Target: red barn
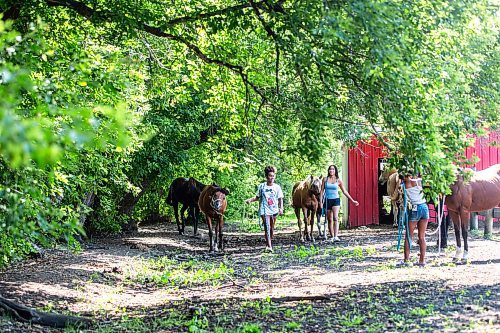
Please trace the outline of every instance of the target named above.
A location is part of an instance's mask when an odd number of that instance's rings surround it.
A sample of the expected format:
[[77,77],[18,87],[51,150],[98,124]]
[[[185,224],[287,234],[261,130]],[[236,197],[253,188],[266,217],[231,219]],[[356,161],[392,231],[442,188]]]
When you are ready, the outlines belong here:
[[[347,209],[343,209],[343,219],[349,227],[355,227],[381,223],[381,219],[385,218],[392,223],[392,216],[390,220],[384,211],[381,203],[385,190],[385,186],[379,186],[378,179],[384,164],[384,158],[386,155],[382,147],[375,138],[368,142],[364,141],[360,141],[355,148],[349,150],[344,158],[342,171],[344,169],[343,182],[348,185],[348,190],[354,199],[359,201],[360,205],[356,207],[349,202]],[[469,159],[476,155],[481,161],[470,167],[474,167],[478,170],[482,170],[492,165],[500,163],[499,135],[498,132],[491,132],[489,136],[477,139],[474,147],[470,147],[466,149],[466,157]],[[431,221],[434,215],[431,212]]]

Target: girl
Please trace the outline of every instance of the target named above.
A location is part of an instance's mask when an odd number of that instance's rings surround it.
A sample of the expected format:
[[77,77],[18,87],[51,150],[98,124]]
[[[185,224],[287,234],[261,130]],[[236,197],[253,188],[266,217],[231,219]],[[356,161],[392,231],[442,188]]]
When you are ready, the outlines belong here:
[[267,166],[264,170],[266,178],[266,182],[260,184],[257,191],[256,196],[245,200],[246,203],[250,203],[259,200],[259,214],[263,221],[266,243],[266,251],[272,252],[272,245],[271,241],[273,236],[276,217],[278,214],[283,215],[283,193],[281,187],[277,184],[274,183],[276,175],[276,168],[273,166]]
[[327,177],[323,179],[320,197],[322,201],[322,207],[325,207],[325,202],[326,204],[328,225],[330,240],[333,241],[340,241],[338,234],[339,228],[338,217],[340,206],[339,188],[347,198],[351,200],[355,206],[359,205],[358,201],[354,200],[344,187],[341,179],[339,179],[337,166],[331,164],[328,168],[328,173]]
[[[429,216],[429,212],[427,204],[422,191],[421,179],[413,178],[410,174],[406,174],[403,179],[408,199],[411,203],[413,209],[408,213],[409,229],[409,233],[410,241],[412,241],[415,228],[417,227],[418,231],[418,244],[420,248],[420,256],[419,261],[415,264],[422,267],[426,265],[425,259],[426,249],[426,245],[425,234],[427,227]],[[404,256],[404,261],[402,265],[409,264],[410,250],[408,240],[408,235],[405,231]]]

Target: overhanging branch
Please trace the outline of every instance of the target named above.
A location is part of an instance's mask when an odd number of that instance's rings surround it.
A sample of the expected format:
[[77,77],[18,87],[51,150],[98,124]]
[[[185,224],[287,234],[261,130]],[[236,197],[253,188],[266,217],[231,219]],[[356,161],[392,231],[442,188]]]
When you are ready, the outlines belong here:
[[[236,65],[217,59],[212,58],[201,51],[199,47],[183,37],[168,33],[157,27],[154,27],[144,23],[139,22],[136,27],[140,30],[144,31],[150,34],[161,38],[165,38],[182,43],[189,49],[199,58],[203,61],[209,64],[213,64],[227,68],[241,76],[243,82],[251,87],[262,99],[267,101],[267,97],[265,95],[259,88],[248,79],[248,75],[244,70],[242,66]],[[83,3],[71,0],[45,0],[49,6],[60,6],[72,9],[89,20],[94,23],[103,21],[108,22],[115,22],[116,14],[108,11],[97,11]],[[247,7],[251,5],[248,3]]]

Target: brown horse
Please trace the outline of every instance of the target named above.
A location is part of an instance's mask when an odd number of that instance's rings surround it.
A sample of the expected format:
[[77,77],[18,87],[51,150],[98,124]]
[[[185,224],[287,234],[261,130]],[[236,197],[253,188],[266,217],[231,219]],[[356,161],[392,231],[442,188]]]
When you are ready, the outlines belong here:
[[382,185],[387,182],[387,192],[390,197],[391,201],[391,205],[394,218],[393,219],[393,226],[398,226],[398,216],[400,208],[403,204],[403,199],[402,190],[400,184],[399,175],[396,169],[385,169],[381,174],[379,178],[379,183]]
[[[214,249],[222,251],[223,249],[223,234],[222,230],[224,222],[224,215],[227,205],[226,195],[229,195],[229,190],[220,187],[216,185],[207,185],[203,190],[200,195],[198,203],[200,209],[205,215],[208,227],[210,242],[210,252],[214,252]],[[215,221],[215,241],[213,236],[212,219]]]
[[[205,185],[201,183],[192,177],[188,178],[179,177],[179,178],[174,179],[169,188],[167,199],[167,203],[173,206],[174,212],[179,234],[183,234],[185,227],[185,220],[184,213],[189,207],[188,216],[191,216],[193,222],[194,232],[193,230],[195,236],[197,234],[197,230],[199,214],[198,200],[201,192],[205,186]],[[180,213],[180,220],[179,217],[178,206],[180,202],[182,206]]]
[[451,186],[452,194],[445,198],[445,202],[452,219],[454,226],[457,248],[455,256],[455,260],[460,260],[461,247],[460,232],[461,230],[464,243],[463,261],[467,261],[468,251],[468,228],[470,212],[477,212],[491,209],[500,205],[500,164],[496,164],[482,171],[474,172],[470,168],[468,172],[473,172],[472,178],[468,181],[465,181],[462,174],[458,174],[455,183]]
[[[308,241],[309,240],[314,241],[313,235],[314,217],[321,207],[319,197],[321,189],[321,180],[317,177],[311,176],[304,180],[295,184],[292,191],[292,206],[294,208],[298,223],[299,231],[302,243],[304,240],[304,235]],[[302,210],[304,218],[304,231],[302,234],[302,223],[300,215],[300,210]],[[310,232],[308,232],[308,225],[310,225]]]

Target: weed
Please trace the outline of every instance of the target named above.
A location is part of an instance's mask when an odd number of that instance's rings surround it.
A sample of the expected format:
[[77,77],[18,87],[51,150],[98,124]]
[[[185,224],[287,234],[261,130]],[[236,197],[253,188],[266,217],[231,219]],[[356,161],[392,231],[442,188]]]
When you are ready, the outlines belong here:
[[285,257],[301,259],[305,259],[306,258],[315,256],[319,254],[320,252],[320,248],[311,244],[309,248],[303,245],[299,246],[294,245],[294,250],[284,253]]
[[434,310],[434,306],[433,304],[429,304],[424,308],[418,307],[411,309],[410,314],[410,315],[420,317],[425,317],[430,315],[433,314]]
[[286,329],[289,330],[295,330],[300,329],[302,325],[300,323],[294,321],[287,323],[285,326]]
[[185,285],[194,285],[198,284],[205,285],[218,285],[227,278],[234,276],[234,269],[222,262],[218,265],[212,262],[202,262],[193,259],[187,262],[179,262],[165,257],[153,259],[138,265],[134,270],[127,278],[134,282],[141,283],[153,283],[159,285],[169,285],[178,287]]

